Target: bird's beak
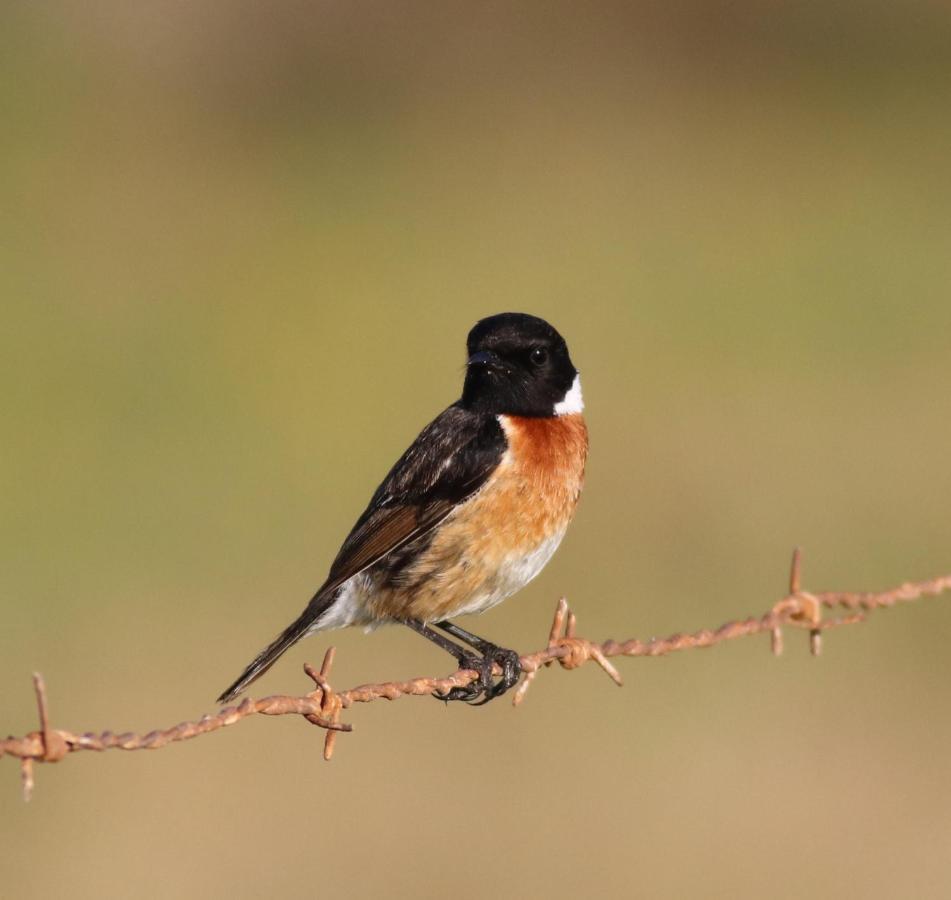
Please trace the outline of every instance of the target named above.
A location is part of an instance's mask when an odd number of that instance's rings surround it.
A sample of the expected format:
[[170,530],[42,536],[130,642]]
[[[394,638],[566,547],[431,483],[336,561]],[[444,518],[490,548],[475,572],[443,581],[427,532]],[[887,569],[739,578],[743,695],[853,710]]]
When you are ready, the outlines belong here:
[[503,371],[505,367],[500,357],[496,353],[489,351],[480,351],[470,356],[467,361],[467,368],[471,369],[476,368],[482,368],[491,371]]

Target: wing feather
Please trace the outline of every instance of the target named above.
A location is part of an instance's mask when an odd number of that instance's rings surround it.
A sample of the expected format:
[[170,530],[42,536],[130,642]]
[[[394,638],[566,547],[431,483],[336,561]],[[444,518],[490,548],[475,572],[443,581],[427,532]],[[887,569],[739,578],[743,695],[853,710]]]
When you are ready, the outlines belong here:
[[327,580],[315,596],[324,595],[394,551],[432,530],[459,504],[478,491],[499,463],[506,448],[506,441],[498,420],[473,413],[456,404],[450,407],[429,424],[389,472],[343,544],[332,566]]

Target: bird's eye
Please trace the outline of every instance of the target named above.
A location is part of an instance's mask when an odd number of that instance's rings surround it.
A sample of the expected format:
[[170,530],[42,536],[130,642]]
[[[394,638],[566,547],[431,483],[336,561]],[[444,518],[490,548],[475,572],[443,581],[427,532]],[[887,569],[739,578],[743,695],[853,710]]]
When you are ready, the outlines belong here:
[[533,365],[537,367],[543,366],[548,360],[548,352],[545,348],[537,347],[532,350],[530,354],[530,360]]

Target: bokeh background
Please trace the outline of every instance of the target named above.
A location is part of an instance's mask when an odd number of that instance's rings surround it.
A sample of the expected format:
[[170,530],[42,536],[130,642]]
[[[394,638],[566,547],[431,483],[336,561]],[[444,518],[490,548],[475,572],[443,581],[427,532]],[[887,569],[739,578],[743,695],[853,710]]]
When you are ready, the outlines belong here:
[[[472,627],[522,651],[542,646],[556,597],[567,594],[588,637],[649,637],[761,612],[783,593],[791,547],[804,544],[806,587],[874,589],[950,570],[951,11],[937,0],[630,4],[130,3],[4,3],[0,28],[1,153],[0,676],[4,733],[35,728],[30,671],[46,673],[55,724],[76,729],[146,730],[199,716],[254,652],[301,609],[378,480],[423,424],[458,395],[466,330],[481,316],[515,308],[548,317],[566,336],[583,375],[593,447],[585,499],[561,552],[534,584]],[[22,805],[15,762],[1,761],[0,882],[5,897],[478,897],[482,896],[945,897],[951,892],[951,600],[929,600],[827,637],[824,656],[812,660],[798,632],[775,661],[764,638],[658,660],[622,661],[627,686],[616,690],[597,669],[545,671],[518,711],[502,701],[478,710],[419,699],[355,709],[330,766],[320,760],[322,735],[293,719],[262,720],[157,753],[86,755],[39,769],[36,797]],[[448,671],[447,658],[404,629],[335,634],[338,685]],[[319,661],[328,639],[299,645],[258,686],[260,692],[303,691],[302,661]]]

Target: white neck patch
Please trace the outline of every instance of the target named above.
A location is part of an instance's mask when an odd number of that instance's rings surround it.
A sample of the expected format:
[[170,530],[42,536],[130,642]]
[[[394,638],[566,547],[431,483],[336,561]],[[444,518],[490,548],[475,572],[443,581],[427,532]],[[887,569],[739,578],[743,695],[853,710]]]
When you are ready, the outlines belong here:
[[563,415],[578,414],[582,412],[584,408],[580,378],[580,375],[576,375],[571,387],[562,400],[554,406],[554,413],[559,416]]

